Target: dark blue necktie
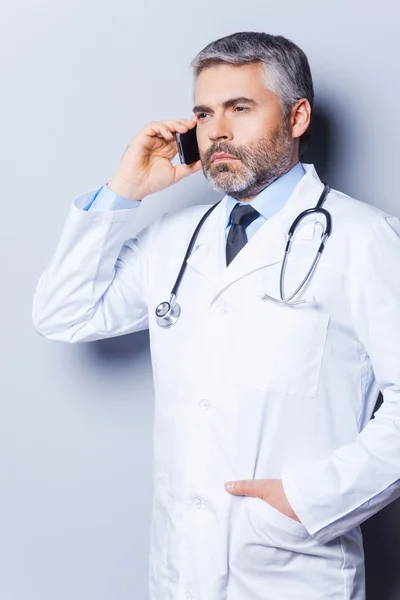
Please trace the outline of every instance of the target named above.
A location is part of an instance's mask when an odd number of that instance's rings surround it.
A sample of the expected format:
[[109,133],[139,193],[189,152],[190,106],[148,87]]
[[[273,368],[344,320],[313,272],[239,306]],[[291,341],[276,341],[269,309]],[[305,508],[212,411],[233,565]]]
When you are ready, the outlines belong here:
[[247,238],[245,228],[253,222],[261,214],[250,205],[246,204],[236,204],[231,213],[232,223],[227,237],[226,246],[226,265],[228,266],[230,263],[244,246],[247,242]]

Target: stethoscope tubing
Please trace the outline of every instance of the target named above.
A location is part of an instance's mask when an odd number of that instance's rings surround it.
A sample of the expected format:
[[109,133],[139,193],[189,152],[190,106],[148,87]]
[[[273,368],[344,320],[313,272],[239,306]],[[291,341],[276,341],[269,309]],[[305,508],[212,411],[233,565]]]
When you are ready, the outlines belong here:
[[[326,209],[321,208],[331,188],[326,184],[324,184],[324,189],[315,207],[302,211],[293,222],[288,232],[288,238],[284,254],[280,277],[280,299],[265,294],[261,297],[267,298],[275,302],[288,304],[292,305],[304,303],[306,299],[290,302],[302,288],[311,275],[317,264],[325,247],[325,243],[332,231],[332,219],[330,214]],[[284,293],[284,277],[288,255],[290,251],[293,236],[297,226],[302,219],[311,214],[320,213],[324,215],[326,220],[326,225],[322,241],[311,266],[302,282],[295,291],[289,297],[285,298]],[[170,294],[169,302],[163,302],[158,305],[155,311],[157,322],[161,327],[166,328],[170,327],[178,320],[181,310],[179,305],[176,300],[178,291],[187,266],[187,261],[192,251],[200,231],[205,221],[212,212],[222,201],[222,198],[221,200],[208,209],[201,218],[193,233],[183,260],[176,280]]]
[[[274,302],[293,306],[307,302],[305,298],[292,302],[291,301],[300,291],[311,276],[318,263],[325,246],[326,241],[332,232],[332,219],[330,213],[321,206],[325,201],[330,191],[330,187],[324,183],[324,189],[315,207],[302,211],[293,222],[288,232],[288,239],[285,250],[283,262],[280,275],[280,299],[271,296],[265,293],[261,297],[264,299],[268,299]],[[284,287],[284,280],[288,257],[296,228],[302,219],[311,214],[316,214],[320,213],[324,215],[326,222],[325,228],[322,240],[312,264],[302,281],[293,293],[289,296],[285,298]]]
[[179,287],[187,266],[187,260],[191,253],[200,231],[204,223],[208,217],[212,212],[220,203],[222,199],[215,204],[204,214],[196,227],[189,244],[185,255],[179,272],[175,283],[171,291],[171,296],[174,296],[176,298]]

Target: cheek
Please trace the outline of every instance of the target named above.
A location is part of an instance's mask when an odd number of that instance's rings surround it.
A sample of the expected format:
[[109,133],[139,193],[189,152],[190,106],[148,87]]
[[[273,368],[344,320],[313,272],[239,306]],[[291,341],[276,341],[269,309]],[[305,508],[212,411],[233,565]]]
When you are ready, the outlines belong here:
[[200,156],[203,156],[204,152],[212,145],[212,141],[209,139],[207,131],[205,127],[202,127],[202,130],[198,129],[197,132],[197,141],[200,153]]
[[259,117],[243,119],[243,121],[237,122],[232,129],[235,144],[240,145],[250,145],[261,138],[270,138],[280,125],[280,118],[275,118],[274,114],[267,117],[261,118]]

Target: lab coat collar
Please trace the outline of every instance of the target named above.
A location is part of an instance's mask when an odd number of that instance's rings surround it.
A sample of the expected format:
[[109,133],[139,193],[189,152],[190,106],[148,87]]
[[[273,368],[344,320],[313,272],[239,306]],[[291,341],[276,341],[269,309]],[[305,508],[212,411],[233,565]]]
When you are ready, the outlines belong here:
[[315,206],[324,187],[313,165],[302,163],[306,172],[282,208],[265,222],[250,239],[230,264],[226,267],[225,248],[226,242],[224,233],[228,196],[223,197],[220,203],[207,219],[199,235],[194,249],[187,260],[187,264],[208,279],[214,289],[215,296],[219,295],[230,285],[241,278],[258,269],[267,267],[283,261],[288,229],[295,218],[304,210]]

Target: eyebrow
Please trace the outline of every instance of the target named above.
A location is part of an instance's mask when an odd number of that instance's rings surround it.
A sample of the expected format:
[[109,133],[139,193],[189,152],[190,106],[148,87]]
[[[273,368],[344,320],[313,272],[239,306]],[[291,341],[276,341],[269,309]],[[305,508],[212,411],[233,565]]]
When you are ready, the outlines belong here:
[[[243,103],[253,105],[253,106],[257,104],[253,99],[248,98],[244,96],[239,96],[227,100],[222,103],[223,108],[229,108],[239,103]],[[212,112],[211,108],[205,105],[197,105],[193,107],[193,113]]]

